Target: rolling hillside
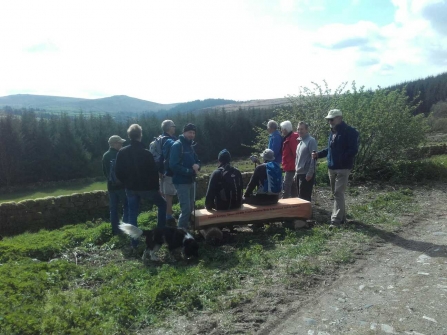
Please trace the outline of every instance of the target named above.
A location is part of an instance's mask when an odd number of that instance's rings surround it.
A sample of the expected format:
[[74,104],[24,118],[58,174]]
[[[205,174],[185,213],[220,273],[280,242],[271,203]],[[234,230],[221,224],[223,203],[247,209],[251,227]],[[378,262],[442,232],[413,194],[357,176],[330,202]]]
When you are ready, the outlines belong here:
[[88,99],[65,97],[47,96],[24,94],[18,94],[2,97],[0,97],[0,108],[7,106],[14,108],[32,108],[49,111],[77,112],[81,110],[85,112],[114,113],[122,112],[137,113],[152,111],[169,110],[179,104],[161,104],[157,103],[121,95],[98,99]]

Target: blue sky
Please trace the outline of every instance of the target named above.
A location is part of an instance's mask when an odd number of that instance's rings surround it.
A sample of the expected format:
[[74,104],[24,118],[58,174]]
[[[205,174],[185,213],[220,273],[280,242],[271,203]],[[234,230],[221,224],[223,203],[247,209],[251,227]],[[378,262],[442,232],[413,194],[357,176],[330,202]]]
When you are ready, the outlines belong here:
[[0,96],[21,93],[96,98],[122,94],[161,103],[170,103],[209,98],[223,98],[239,100],[275,98],[298,94],[301,87],[325,80],[334,88],[344,81],[354,81],[369,88],[382,87],[447,71],[447,0],[441,0],[224,0],[174,0],[154,1],[148,0],[116,1],[2,0],[0,4],[0,11],[3,15],[0,21]]

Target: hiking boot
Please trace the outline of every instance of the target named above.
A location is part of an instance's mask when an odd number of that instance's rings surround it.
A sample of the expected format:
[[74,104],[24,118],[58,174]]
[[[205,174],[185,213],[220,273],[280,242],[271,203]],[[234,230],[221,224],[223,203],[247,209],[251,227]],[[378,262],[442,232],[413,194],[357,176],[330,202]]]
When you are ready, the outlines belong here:
[[172,217],[172,218],[166,220],[166,226],[169,227],[177,227],[177,220],[176,222],[175,218]]

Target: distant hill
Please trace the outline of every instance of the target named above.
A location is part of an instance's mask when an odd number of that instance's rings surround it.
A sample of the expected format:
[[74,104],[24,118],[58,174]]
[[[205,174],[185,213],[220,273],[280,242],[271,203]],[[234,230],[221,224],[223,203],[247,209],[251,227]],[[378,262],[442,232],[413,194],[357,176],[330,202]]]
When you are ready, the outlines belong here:
[[263,99],[246,101],[240,102],[236,102],[229,104],[223,104],[205,108],[202,110],[208,110],[225,109],[225,111],[232,112],[236,111],[240,109],[244,110],[253,108],[258,109],[269,109],[278,107],[283,106],[290,105],[290,102],[288,98],[280,98],[276,99]]
[[78,112],[81,110],[85,112],[114,113],[124,112],[133,113],[138,113],[152,111],[168,110],[179,104],[162,104],[121,95],[97,99],[89,99],[39,95],[23,94],[18,94],[2,97],[0,97],[0,107],[9,106],[16,109],[21,108],[31,108],[49,111],[50,112]]
[[240,103],[240,102],[234,100],[220,99],[206,99],[204,100],[197,100],[184,103],[181,103],[170,109],[169,112],[175,112],[173,113],[182,112],[190,112],[207,108],[212,108],[216,106],[227,105],[232,105]]

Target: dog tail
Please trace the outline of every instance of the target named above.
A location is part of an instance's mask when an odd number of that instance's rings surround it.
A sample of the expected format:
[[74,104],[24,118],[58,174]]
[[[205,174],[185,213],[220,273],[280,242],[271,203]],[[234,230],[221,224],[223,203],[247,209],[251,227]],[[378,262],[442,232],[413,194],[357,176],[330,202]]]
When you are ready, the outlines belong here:
[[119,228],[122,231],[134,239],[138,239],[140,236],[144,234],[144,231],[133,225],[125,223],[120,223]]

